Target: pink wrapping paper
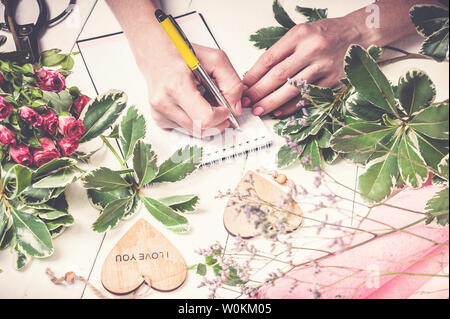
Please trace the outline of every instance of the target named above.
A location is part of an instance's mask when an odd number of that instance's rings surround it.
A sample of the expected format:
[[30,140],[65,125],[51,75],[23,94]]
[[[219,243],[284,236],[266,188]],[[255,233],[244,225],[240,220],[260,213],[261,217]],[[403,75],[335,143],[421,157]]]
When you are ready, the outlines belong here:
[[[279,299],[284,298],[323,298],[327,299],[336,298],[408,298],[433,277],[413,274],[436,274],[443,270],[449,263],[448,249],[449,233],[448,227],[426,226],[423,222],[407,229],[403,232],[398,232],[378,238],[368,243],[337,255],[330,256],[318,262],[318,267],[314,267],[310,264],[297,268],[284,277],[277,280],[273,286],[263,287],[260,291],[259,297]],[[390,205],[423,212],[427,202],[440,188],[432,185],[419,190],[407,189],[402,191],[387,202]],[[410,224],[425,216],[386,206],[380,206],[371,210],[369,217],[374,220],[381,221],[397,228]],[[379,232],[381,228],[387,227],[366,219],[361,225],[362,229]],[[363,233],[352,238],[347,244],[354,245],[371,238],[370,234]],[[439,243],[445,243],[448,245],[438,245],[423,238],[427,238]],[[394,273],[410,273],[408,275]],[[295,283],[295,289],[292,288]]]

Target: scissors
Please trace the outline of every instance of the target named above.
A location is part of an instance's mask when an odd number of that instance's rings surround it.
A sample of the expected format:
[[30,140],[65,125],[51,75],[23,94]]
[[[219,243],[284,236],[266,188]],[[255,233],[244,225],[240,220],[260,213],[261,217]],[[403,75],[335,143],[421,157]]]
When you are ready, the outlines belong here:
[[[68,6],[63,12],[53,19],[49,19],[49,14],[47,5],[45,0],[36,0],[39,10],[39,14],[35,23],[23,24],[17,24],[15,18],[15,14],[18,2],[15,0],[7,1],[8,10],[5,10],[5,23],[3,29],[5,31],[15,33],[16,37],[15,41],[16,43],[16,49],[19,51],[23,51],[27,53],[24,57],[24,63],[34,63],[38,62],[40,54],[39,43],[39,36],[52,24],[58,21],[61,21],[71,13],[77,0],[71,0]],[[11,28],[9,21],[12,21],[13,27]],[[7,16],[9,12],[10,17]]]

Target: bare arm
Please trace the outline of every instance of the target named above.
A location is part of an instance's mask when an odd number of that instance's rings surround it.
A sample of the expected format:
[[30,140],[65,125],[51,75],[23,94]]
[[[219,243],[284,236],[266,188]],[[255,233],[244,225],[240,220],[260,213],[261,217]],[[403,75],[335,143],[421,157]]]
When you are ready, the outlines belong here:
[[[152,115],[158,125],[164,128],[180,128],[192,135],[214,135],[220,133],[230,126],[228,119],[230,113],[226,107],[213,107],[200,93],[197,89],[198,83],[190,69],[186,65],[184,61],[157,21],[154,14],[156,9],[161,8],[160,0],[106,0],[121,25],[133,51],[137,63],[147,81]],[[215,79],[228,101],[234,108],[234,112],[239,115],[241,111],[241,99],[244,85],[223,51],[194,45],[198,57],[204,67]]]
[[284,116],[294,112],[298,109],[298,89],[286,83],[287,79],[292,77],[298,81],[305,79],[309,83],[330,88],[338,83],[344,76],[344,67],[343,60],[350,44],[359,44],[367,48],[373,44],[380,46],[384,46],[417,32],[409,16],[409,11],[413,5],[426,3],[440,5],[437,0],[379,0],[374,7],[370,6],[351,13],[343,17],[323,20],[307,24],[300,24],[291,29],[285,36],[261,56],[244,78],[244,83],[249,89],[243,94],[252,101],[253,113],[259,116],[274,112],[274,116]]

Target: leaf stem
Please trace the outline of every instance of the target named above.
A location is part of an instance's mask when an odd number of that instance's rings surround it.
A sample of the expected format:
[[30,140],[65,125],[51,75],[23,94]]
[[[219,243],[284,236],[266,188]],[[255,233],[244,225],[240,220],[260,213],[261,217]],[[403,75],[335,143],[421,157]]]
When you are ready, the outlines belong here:
[[100,137],[104,143],[110,150],[114,155],[120,164],[123,170],[127,169],[127,168],[123,160],[122,159],[104,135],[100,135]]

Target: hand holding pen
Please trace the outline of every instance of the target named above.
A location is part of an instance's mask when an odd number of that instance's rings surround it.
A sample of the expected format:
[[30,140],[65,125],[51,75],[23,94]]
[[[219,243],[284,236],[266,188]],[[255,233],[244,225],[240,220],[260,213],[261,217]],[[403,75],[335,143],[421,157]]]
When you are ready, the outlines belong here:
[[[156,123],[162,128],[182,130],[192,135],[199,135],[199,130],[194,129],[196,125],[201,124],[200,134],[204,137],[219,134],[233,125],[229,122],[230,110],[222,106],[215,107],[204,97],[200,93],[197,88],[200,83],[185,62],[178,51],[159,24],[155,16],[156,7],[149,0],[133,0],[133,7],[137,10],[116,10],[116,4],[119,8],[123,5],[122,1],[109,1],[109,5],[113,7],[116,16],[121,24],[129,41],[138,65],[148,84],[151,113]],[[241,100],[244,87],[241,80],[223,51],[192,44],[199,61],[211,77],[215,78],[219,88],[231,106],[236,115],[240,115],[242,111]],[[144,30],[142,25],[146,25]]]

